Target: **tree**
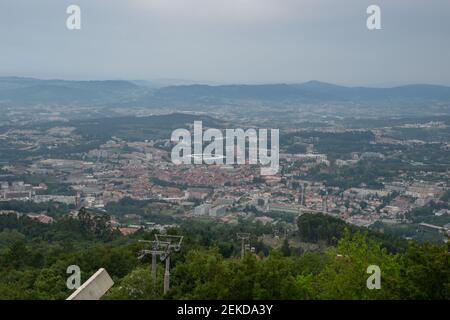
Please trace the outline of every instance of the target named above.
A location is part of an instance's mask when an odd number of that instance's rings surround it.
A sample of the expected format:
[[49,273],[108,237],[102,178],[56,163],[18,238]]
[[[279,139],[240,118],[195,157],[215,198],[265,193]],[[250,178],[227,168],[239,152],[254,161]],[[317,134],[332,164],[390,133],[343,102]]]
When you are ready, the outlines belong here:
[[407,252],[401,258],[401,281],[399,285],[399,290],[403,299],[450,299],[450,253],[447,247],[442,245],[434,245],[426,243],[422,245],[412,242]]
[[286,237],[283,241],[283,243],[281,249],[282,255],[286,257],[286,256],[290,256],[291,254],[291,249],[289,245],[289,242],[287,238]]
[[[398,285],[400,281],[400,271],[399,256],[396,254],[389,254],[387,250],[381,247],[380,243],[373,240],[368,239],[366,234],[358,232],[352,235],[347,229],[343,237],[339,240],[337,248],[330,249],[328,252],[330,258],[329,262],[324,269],[318,276],[317,284],[319,289],[319,298],[330,299],[396,299],[401,297],[398,294]],[[381,289],[368,290],[366,283],[368,278],[367,268],[372,265],[380,266],[381,272]]]
[[[155,288],[154,285],[150,270],[147,266],[142,266],[135,269],[127,275],[108,292],[103,298],[107,300],[147,300],[162,299],[162,289],[163,285],[160,277],[159,277]],[[162,273],[162,268],[159,272],[160,276]]]

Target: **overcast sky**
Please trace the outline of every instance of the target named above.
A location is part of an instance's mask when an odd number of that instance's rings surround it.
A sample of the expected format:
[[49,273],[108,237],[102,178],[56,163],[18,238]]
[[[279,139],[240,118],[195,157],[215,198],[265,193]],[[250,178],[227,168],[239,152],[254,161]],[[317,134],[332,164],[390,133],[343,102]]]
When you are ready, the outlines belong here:
[[[252,83],[301,82],[315,80],[351,85],[380,85],[418,83],[450,84],[450,0],[182,0],[0,0],[0,76],[29,76],[43,78],[86,79],[183,79],[201,82],[228,83]],[[81,7],[82,30],[70,32],[66,27],[66,7],[74,3]],[[366,26],[366,9],[371,4],[378,4],[381,8],[382,30],[369,31]]]

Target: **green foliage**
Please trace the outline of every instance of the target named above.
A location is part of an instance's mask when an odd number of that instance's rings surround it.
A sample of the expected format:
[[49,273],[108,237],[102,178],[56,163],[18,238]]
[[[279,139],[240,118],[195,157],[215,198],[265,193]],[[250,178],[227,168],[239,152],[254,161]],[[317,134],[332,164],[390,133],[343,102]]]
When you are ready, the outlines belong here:
[[387,178],[395,176],[396,172],[387,169],[388,166],[380,160],[372,161],[360,161],[356,166],[339,168],[335,168],[330,171],[323,172],[320,167],[315,167],[307,172],[308,178],[318,181],[323,181],[328,186],[338,187],[342,189],[346,189],[352,187],[358,187],[362,184],[368,185],[367,187],[375,189],[381,189],[383,185],[378,179],[379,177],[383,177]]
[[[336,245],[338,240],[342,238],[346,230],[352,233],[357,233],[355,232],[366,230],[366,229],[347,224],[347,223],[340,219],[321,214],[305,213],[297,219],[298,233],[299,236],[302,241],[317,243],[318,242],[323,242],[328,245]],[[385,247],[391,251],[395,252],[404,250],[408,244],[405,240],[389,235],[370,230],[367,230],[368,234],[370,238],[378,241]]]
[[[397,255],[391,254],[378,243],[372,240],[367,239],[367,235],[358,232],[352,235],[347,230],[336,248],[329,250],[328,254],[330,258],[329,262],[321,273],[318,278],[317,285],[319,290],[318,297],[324,299],[394,299],[399,298],[395,289],[399,280],[400,268]],[[379,266],[382,271],[382,290],[369,290],[366,285],[366,281],[369,276],[366,271],[370,265],[374,265]]]
[[445,246],[428,244],[428,243],[420,245],[412,243],[407,252],[401,258],[401,282],[399,286],[399,290],[401,294],[402,299],[450,299],[450,243]]
[[450,198],[450,190],[448,190],[441,196],[440,200],[445,202],[449,202]]
[[[205,222],[188,221],[168,233],[185,235],[182,251],[174,254],[171,260],[171,290],[164,296],[162,292],[163,284],[164,264],[158,261],[157,281],[155,287],[150,273],[149,258],[138,260],[136,254],[142,247],[136,240],[140,238],[153,239],[153,233],[142,233],[126,237],[117,235],[108,228],[106,216],[96,216],[82,209],[77,219],[61,218],[51,225],[45,225],[24,217],[18,218],[14,215],[0,216],[0,299],[65,299],[71,292],[66,288],[67,266],[77,265],[81,268],[82,283],[101,267],[105,268],[113,278],[115,285],[104,298],[109,299],[337,299],[450,299],[449,245],[406,243],[396,250],[398,243],[366,229],[350,227],[336,219],[319,215],[303,215],[299,221],[299,238],[310,241],[326,242],[331,246],[324,252],[307,251],[294,255],[288,240],[283,241],[281,249],[275,250],[261,244],[258,236],[272,232],[259,225],[243,223],[237,226]],[[240,244],[235,238],[235,232],[253,232],[251,242],[256,248],[256,253],[247,252],[243,261],[239,257]],[[381,270],[381,290],[369,290],[366,285],[369,275],[366,268],[371,265],[378,265]]]
[[177,218],[169,214],[162,212],[159,208],[158,210],[152,205],[165,204],[167,203],[163,201],[149,200],[137,200],[126,197],[117,202],[111,202],[107,204],[105,208],[107,212],[112,215],[119,216],[123,216],[126,214],[136,214],[144,217],[148,220],[150,220],[156,223],[167,224],[171,224],[177,221]]
[[281,249],[282,255],[285,256],[290,256],[291,254],[291,249],[289,245],[289,243],[287,239],[284,239],[283,242]]
[[71,207],[65,204],[56,202],[49,202],[37,203],[30,201],[24,201],[13,200],[9,201],[0,201],[0,210],[9,210],[16,211],[22,213],[39,213],[44,212],[49,215],[54,216],[58,216],[64,214],[69,213]]
[[[105,295],[104,299],[109,300],[147,300],[162,299],[162,286],[163,286],[161,277],[157,278],[158,279],[156,288],[154,285],[150,270],[147,266],[140,266],[133,270],[122,279]],[[163,272],[159,269],[159,273]]]

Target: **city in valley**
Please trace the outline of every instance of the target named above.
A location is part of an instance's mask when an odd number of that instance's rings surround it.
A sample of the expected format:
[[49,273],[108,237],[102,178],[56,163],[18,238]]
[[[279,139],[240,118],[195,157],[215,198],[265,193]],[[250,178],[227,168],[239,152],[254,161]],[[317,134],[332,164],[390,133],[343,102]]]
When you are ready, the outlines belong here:
[[[285,102],[282,96],[276,103],[282,105],[283,111],[274,111],[269,125],[266,119],[270,103],[256,99],[249,107],[247,99],[240,109],[238,100],[206,113],[197,111],[195,101],[164,113],[158,108],[147,108],[147,114],[142,115],[142,106],[111,107],[117,115],[112,117],[101,108],[72,107],[70,114],[66,113],[67,106],[53,106],[49,109],[39,104],[31,114],[20,108],[5,114],[0,140],[2,154],[0,207],[2,214],[26,215],[43,223],[50,223],[64,216],[76,217],[81,207],[100,215],[106,213],[110,216],[109,224],[126,236],[141,230],[157,230],[162,232],[187,220],[205,219],[224,224],[237,225],[244,223],[264,225],[269,232],[258,236],[263,243],[274,244],[297,230],[297,218],[305,213],[317,213],[340,219],[352,225],[362,226],[412,239],[444,239],[450,223],[449,191],[450,137],[449,116],[441,117],[417,113],[414,117],[384,118],[376,115],[374,108],[349,105],[344,111],[342,102],[323,102],[315,106],[301,101],[297,103]],[[234,164],[208,164],[196,161],[175,165],[170,152],[177,143],[171,140],[171,132],[179,127],[194,132],[193,120],[203,120],[203,131],[216,127],[223,131],[229,128],[275,127],[280,129],[279,171],[272,175],[261,175],[259,165],[248,162],[249,144],[244,151],[247,161]],[[302,248],[300,238],[288,237],[292,246]],[[446,108],[437,104],[438,112],[449,112]],[[124,83],[135,91],[146,89]],[[307,83],[319,87],[327,84]],[[381,104],[377,110],[386,109]]]

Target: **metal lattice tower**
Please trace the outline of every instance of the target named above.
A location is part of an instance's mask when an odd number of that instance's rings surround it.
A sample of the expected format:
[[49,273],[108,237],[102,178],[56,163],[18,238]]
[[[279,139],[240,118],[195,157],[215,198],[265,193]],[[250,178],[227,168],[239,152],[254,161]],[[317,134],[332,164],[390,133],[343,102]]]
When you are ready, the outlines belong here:
[[[241,259],[244,259],[246,247],[246,240],[247,242],[250,238],[250,234],[248,233],[238,233],[236,234],[238,239],[241,240]],[[249,247],[249,243],[247,246]]]
[[145,240],[139,240],[139,242],[148,243],[152,244],[152,250],[141,250],[139,254],[140,259],[147,255],[152,254],[152,259],[151,270],[154,287],[156,289],[156,278],[157,280],[156,271],[156,256],[159,255],[161,261],[165,261],[164,286],[164,295],[168,292],[170,288],[170,257],[172,252],[176,252],[180,251],[183,238],[183,236],[165,235],[155,235],[155,240],[151,241]]

